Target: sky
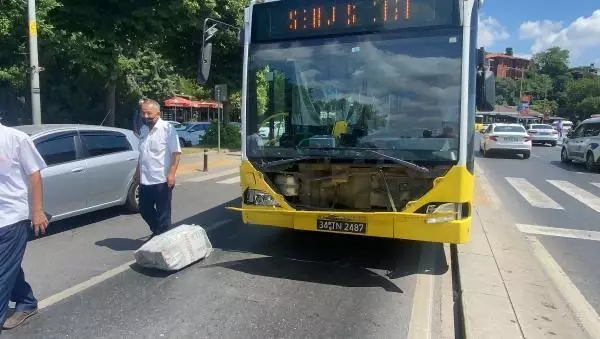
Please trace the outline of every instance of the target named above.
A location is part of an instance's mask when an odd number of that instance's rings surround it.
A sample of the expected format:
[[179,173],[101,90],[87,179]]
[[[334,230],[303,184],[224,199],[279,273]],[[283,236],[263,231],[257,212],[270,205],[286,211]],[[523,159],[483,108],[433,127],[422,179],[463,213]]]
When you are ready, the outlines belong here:
[[571,57],[570,64],[574,66],[588,65],[593,62],[600,68],[600,0],[485,0],[480,13],[478,43],[480,47],[485,47],[486,51],[493,52],[503,52],[506,47],[512,47],[515,55],[529,57],[533,54],[555,46],[570,50]]

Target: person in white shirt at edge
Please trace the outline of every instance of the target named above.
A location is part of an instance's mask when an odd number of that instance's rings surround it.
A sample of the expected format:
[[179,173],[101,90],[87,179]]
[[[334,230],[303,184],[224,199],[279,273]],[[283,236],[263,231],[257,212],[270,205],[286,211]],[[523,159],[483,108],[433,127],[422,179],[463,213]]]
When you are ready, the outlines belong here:
[[145,99],[141,104],[142,116],[145,124],[148,128],[148,132],[141,135],[138,164],[134,179],[139,184],[139,210],[142,217],[149,226],[152,233],[151,238],[171,229],[171,211],[172,191],[175,184],[176,173],[180,159],[181,149],[178,136],[173,126],[160,118],[160,106],[155,100]]
[[[33,227],[34,235],[44,234],[48,224],[48,220],[43,208],[43,192],[42,177],[40,171],[46,167],[46,163],[40,155],[29,136],[24,133],[12,128],[4,126],[0,123],[0,321],[3,325],[0,331],[17,327],[30,317],[38,312],[37,302],[30,285],[26,282],[23,270],[21,266],[27,243],[30,227]],[[7,314],[9,300],[15,302],[15,313],[5,321]]]

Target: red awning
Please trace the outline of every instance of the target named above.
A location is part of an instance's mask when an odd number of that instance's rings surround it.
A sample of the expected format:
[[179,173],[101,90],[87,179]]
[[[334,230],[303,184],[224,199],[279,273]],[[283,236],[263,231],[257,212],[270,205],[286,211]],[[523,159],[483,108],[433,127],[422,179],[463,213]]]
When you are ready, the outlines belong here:
[[197,108],[222,108],[221,104],[215,101],[192,101],[191,103],[192,107]]
[[192,101],[179,97],[174,97],[164,101],[164,106],[167,107],[189,107],[192,105]]

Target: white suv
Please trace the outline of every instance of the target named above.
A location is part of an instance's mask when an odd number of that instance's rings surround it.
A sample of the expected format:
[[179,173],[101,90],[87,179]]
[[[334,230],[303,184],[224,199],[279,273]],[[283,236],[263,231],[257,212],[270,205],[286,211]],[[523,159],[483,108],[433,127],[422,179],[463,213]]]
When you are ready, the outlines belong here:
[[573,160],[579,162],[585,162],[587,169],[593,171],[597,169],[600,157],[600,118],[591,118],[585,120],[574,130],[568,133],[563,142],[563,146],[561,152],[561,160],[563,163],[567,163]]

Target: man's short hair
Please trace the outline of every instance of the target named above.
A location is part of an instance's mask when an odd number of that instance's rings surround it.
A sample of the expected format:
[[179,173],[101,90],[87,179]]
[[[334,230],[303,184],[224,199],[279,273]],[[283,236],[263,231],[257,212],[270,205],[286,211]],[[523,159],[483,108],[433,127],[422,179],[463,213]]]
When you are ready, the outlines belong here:
[[152,99],[144,98],[139,101],[140,105],[140,107],[144,105],[149,105],[155,107],[159,112],[160,110],[160,104],[156,101]]

